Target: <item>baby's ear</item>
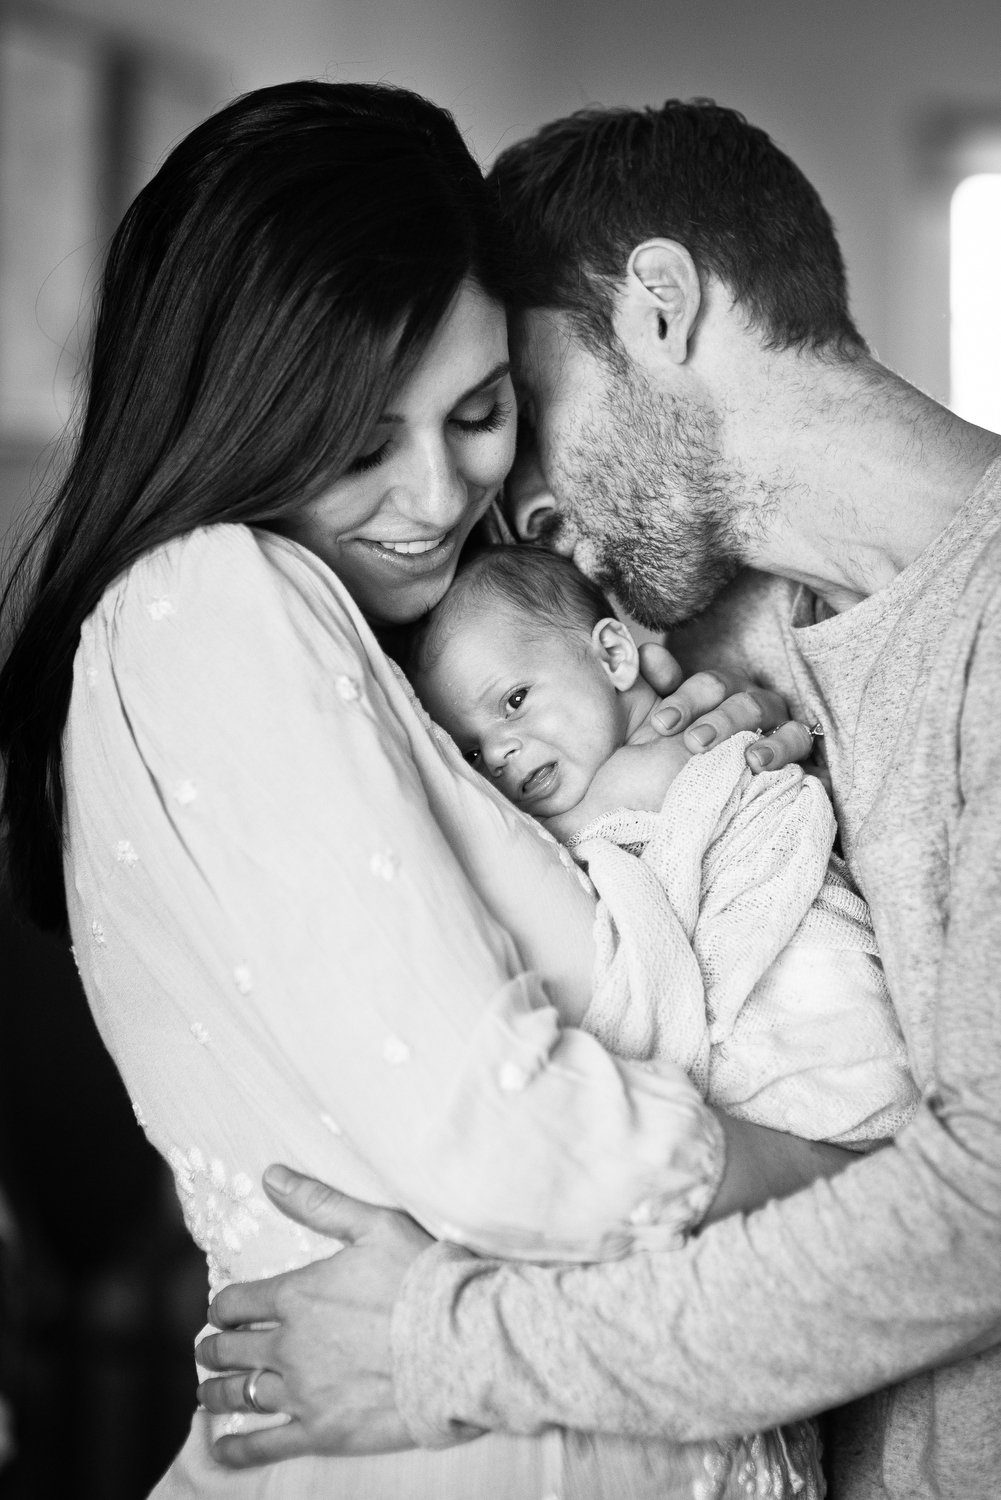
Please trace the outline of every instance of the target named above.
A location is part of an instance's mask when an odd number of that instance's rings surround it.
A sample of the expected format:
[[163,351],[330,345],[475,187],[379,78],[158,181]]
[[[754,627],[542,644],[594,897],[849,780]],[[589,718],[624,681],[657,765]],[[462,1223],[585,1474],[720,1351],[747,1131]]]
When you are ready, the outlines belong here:
[[614,617],[607,617],[598,621],[593,629],[591,637],[592,645],[609,679],[619,692],[628,691],[635,683],[639,673],[639,654],[637,646],[627,626]]

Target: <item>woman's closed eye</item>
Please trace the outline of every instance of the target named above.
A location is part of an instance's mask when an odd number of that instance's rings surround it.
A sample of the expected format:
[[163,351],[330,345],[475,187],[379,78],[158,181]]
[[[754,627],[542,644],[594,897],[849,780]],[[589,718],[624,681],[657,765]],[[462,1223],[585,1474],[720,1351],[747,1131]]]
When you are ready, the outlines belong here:
[[376,467],[382,462],[387,453],[389,446],[388,439],[369,452],[358,455],[348,464],[346,472],[351,475],[361,473]]
[[[481,415],[454,415],[448,418],[449,426],[463,436],[473,436],[492,433],[500,430],[504,427],[514,410],[513,401],[494,400]],[[353,458],[348,465],[346,472],[350,475],[360,474],[376,468],[386,457],[390,447],[391,439],[387,438],[376,447]]]
[[478,434],[495,432],[504,427],[514,409],[511,401],[496,400],[482,415],[469,415],[465,416],[455,415],[449,418],[449,424],[463,434]]

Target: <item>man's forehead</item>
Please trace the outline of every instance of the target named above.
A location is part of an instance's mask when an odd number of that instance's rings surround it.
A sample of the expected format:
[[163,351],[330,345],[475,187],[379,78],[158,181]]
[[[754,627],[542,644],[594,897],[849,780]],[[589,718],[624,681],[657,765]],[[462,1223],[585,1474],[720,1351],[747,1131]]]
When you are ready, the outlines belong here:
[[531,393],[550,387],[560,378],[568,363],[582,345],[574,335],[571,317],[563,311],[543,308],[522,311],[512,319],[510,335],[512,370],[516,384]]

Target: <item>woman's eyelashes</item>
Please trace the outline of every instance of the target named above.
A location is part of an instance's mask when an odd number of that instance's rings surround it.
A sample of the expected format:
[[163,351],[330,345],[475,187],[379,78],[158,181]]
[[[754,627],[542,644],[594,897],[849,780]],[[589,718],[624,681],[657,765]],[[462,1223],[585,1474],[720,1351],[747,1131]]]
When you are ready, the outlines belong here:
[[361,473],[376,467],[381,463],[389,448],[389,440],[387,440],[369,453],[359,455],[350,462],[347,469],[347,474],[354,474]]
[[477,434],[482,433],[490,433],[501,430],[512,414],[514,409],[513,402],[497,400],[485,415],[471,418],[455,416],[449,419],[450,425],[463,433]]
[[[501,431],[514,411],[513,402],[497,400],[484,415],[476,417],[452,416],[448,418],[448,425],[463,436],[473,436]],[[362,473],[373,469],[383,462],[389,451],[391,440],[387,439],[375,449],[357,456],[348,464],[347,473],[351,475]]]

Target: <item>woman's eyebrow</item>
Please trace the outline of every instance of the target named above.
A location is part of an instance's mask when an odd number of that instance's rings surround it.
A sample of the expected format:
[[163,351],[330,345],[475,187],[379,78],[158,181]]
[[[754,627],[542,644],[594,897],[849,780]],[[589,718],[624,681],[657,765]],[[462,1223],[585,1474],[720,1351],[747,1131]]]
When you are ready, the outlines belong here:
[[[452,405],[459,406],[483,390],[498,382],[511,373],[510,361],[505,360],[496,365],[478,382],[459,396]],[[394,423],[399,424],[405,420],[401,415],[390,412],[384,412],[379,420],[384,423]]]

